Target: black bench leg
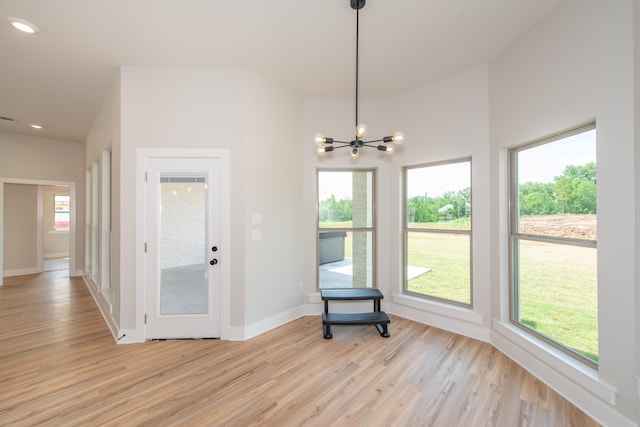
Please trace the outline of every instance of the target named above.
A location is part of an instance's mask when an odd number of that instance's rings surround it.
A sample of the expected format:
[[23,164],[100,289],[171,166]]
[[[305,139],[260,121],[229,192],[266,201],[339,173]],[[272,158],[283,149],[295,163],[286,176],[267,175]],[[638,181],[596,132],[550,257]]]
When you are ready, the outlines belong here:
[[327,339],[332,339],[331,325],[323,325],[324,333],[324,338]]
[[386,338],[390,336],[390,333],[389,335],[387,324],[377,324],[375,325],[378,331],[381,336]]

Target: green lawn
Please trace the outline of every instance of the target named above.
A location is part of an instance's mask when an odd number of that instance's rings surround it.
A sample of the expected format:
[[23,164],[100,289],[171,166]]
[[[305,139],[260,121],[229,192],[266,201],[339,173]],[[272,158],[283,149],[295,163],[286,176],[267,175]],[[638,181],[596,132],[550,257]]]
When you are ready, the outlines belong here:
[[520,319],[522,323],[596,361],[598,360],[597,293],[596,249],[527,241],[522,241],[520,245]]
[[409,291],[467,304],[471,304],[470,285],[470,239],[468,235],[410,232],[408,239],[408,264],[412,266],[430,268],[430,271],[410,280],[407,285]]

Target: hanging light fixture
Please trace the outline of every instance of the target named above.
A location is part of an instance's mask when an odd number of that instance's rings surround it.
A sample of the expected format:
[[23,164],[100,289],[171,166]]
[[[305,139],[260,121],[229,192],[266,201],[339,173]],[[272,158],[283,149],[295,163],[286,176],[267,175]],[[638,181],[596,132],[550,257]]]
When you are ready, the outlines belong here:
[[396,132],[390,136],[386,136],[380,139],[367,141],[364,139],[367,134],[367,125],[358,122],[358,86],[359,81],[358,77],[359,59],[359,10],[365,6],[367,0],[350,0],[350,4],[352,9],[356,10],[356,56],[355,99],[355,123],[356,123],[354,140],[348,141],[339,141],[318,133],[314,136],[314,140],[317,146],[316,150],[318,155],[324,155],[325,153],[334,151],[335,149],[349,147],[352,159],[357,159],[360,153],[360,149],[366,147],[373,148],[391,154],[394,152],[394,146],[403,143],[406,135],[402,132]]

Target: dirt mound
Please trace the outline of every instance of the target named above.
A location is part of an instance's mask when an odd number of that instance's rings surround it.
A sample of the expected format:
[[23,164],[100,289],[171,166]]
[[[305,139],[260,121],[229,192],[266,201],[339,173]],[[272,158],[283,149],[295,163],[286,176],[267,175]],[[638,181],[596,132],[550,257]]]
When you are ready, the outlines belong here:
[[580,239],[597,240],[597,215],[593,214],[578,215],[570,214],[570,215],[526,216],[520,217],[520,233],[550,236],[576,238]]

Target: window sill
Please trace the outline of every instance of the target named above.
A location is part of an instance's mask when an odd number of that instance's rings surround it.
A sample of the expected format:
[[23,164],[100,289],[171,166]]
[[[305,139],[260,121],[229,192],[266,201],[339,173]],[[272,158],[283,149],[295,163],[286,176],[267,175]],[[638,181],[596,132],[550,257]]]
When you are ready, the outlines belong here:
[[48,230],[48,233],[53,235],[60,234],[69,234],[69,230],[57,230],[53,229],[55,230]]
[[451,317],[468,322],[476,324],[483,324],[483,316],[473,311],[472,309],[448,304],[436,301],[429,300],[402,294],[393,294],[392,299],[393,303],[444,316]]
[[[526,357],[532,357],[575,383],[588,390],[602,400],[612,405],[616,405],[616,390],[600,381],[598,371],[582,363],[550,345],[528,334],[510,323],[494,320],[492,329],[510,344],[526,352]],[[503,353],[505,349],[498,347]],[[514,356],[506,353],[510,358]],[[519,363],[523,362],[515,359]]]

